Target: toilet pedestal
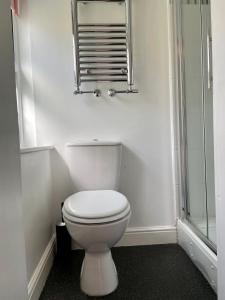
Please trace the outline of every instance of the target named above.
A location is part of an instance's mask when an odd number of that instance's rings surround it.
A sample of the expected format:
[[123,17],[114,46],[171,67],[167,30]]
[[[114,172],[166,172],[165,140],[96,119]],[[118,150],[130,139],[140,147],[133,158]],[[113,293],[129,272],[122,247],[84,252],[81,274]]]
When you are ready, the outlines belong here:
[[116,268],[110,250],[102,252],[86,252],[81,271],[81,288],[84,293],[90,296],[103,296],[111,293],[117,288],[118,284],[118,278]]

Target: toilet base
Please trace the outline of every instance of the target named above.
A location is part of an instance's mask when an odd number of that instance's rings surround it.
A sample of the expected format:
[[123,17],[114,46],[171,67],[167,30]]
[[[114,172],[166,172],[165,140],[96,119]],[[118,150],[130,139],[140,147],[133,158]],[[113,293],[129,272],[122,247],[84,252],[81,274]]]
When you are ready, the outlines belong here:
[[84,260],[82,265],[81,276],[80,281],[81,279],[81,288],[84,293],[90,296],[104,296],[109,294],[113,292],[117,288],[118,284],[118,278],[116,268],[110,250],[98,253],[86,252]]

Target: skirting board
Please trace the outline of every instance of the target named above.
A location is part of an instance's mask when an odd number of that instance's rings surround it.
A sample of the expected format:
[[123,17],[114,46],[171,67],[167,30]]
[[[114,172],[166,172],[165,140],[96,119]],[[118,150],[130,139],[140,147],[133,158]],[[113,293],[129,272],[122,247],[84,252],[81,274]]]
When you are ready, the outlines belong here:
[[176,227],[170,226],[158,226],[156,227],[146,227],[128,228],[126,232],[122,238],[116,246],[118,247],[125,246],[136,246],[147,245],[168,244],[177,243],[177,240]]
[[[164,244],[168,244],[177,243],[177,238],[176,227],[174,226],[158,226],[154,227],[132,227],[128,228],[121,240],[117,243],[116,247],[131,246],[151,245]],[[74,242],[73,243],[72,248],[73,250],[77,249],[77,248]]]
[[28,299],[31,300],[38,300],[40,296],[50,271],[53,264],[54,256],[54,249],[56,237],[55,234],[54,234],[48,244],[36,268],[29,282],[28,287]]
[[178,243],[186,252],[194,263],[202,273],[216,293],[217,291],[217,257],[201,239],[184,223],[179,219],[177,225],[178,235]]

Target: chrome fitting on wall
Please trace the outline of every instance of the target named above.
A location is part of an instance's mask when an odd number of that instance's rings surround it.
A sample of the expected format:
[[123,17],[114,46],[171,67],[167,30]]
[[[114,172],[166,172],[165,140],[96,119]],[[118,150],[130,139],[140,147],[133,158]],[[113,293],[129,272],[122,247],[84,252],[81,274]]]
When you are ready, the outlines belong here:
[[96,89],[94,90],[86,91],[76,90],[74,91],[74,95],[91,94],[92,94],[96,97],[100,97],[101,95],[102,94],[100,89]]
[[100,97],[101,95],[101,90],[100,89],[96,89],[95,91],[94,89],[94,96],[96,97]]
[[120,90],[110,89],[108,91],[108,95],[111,97],[113,97],[117,94],[127,94],[134,93],[138,93],[138,90],[136,89]]
[[[98,82],[104,83],[108,82],[113,83],[117,82],[127,84],[128,89],[123,91],[119,91],[111,89],[108,93],[111,98],[117,93],[135,93],[138,91],[132,89],[133,83],[133,64],[132,29],[132,0],[71,0],[72,20],[73,30],[74,62],[75,84],[76,89],[75,94],[91,93],[81,90],[82,84],[88,85],[89,83]],[[94,23],[84,23],[80,21],[79,14],[79,3],[95,3],[97,2],[126,4],[121,7],[124,11],[124,21],[115,23],[105,23],[104,19]],[[97,90],[93,92],[96,97],[100,97],[101,93]]]

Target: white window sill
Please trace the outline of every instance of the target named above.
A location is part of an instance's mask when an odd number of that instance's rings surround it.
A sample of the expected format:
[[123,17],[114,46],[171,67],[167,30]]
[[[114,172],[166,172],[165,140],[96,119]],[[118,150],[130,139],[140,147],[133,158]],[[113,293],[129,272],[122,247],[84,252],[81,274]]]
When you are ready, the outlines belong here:
[[49,150],[53,150],[54,148],[54,146],[41,146],[43,147],[38,147],[22,148],[20,149],[20,153],[23,154],[35,152],[37,152]]

